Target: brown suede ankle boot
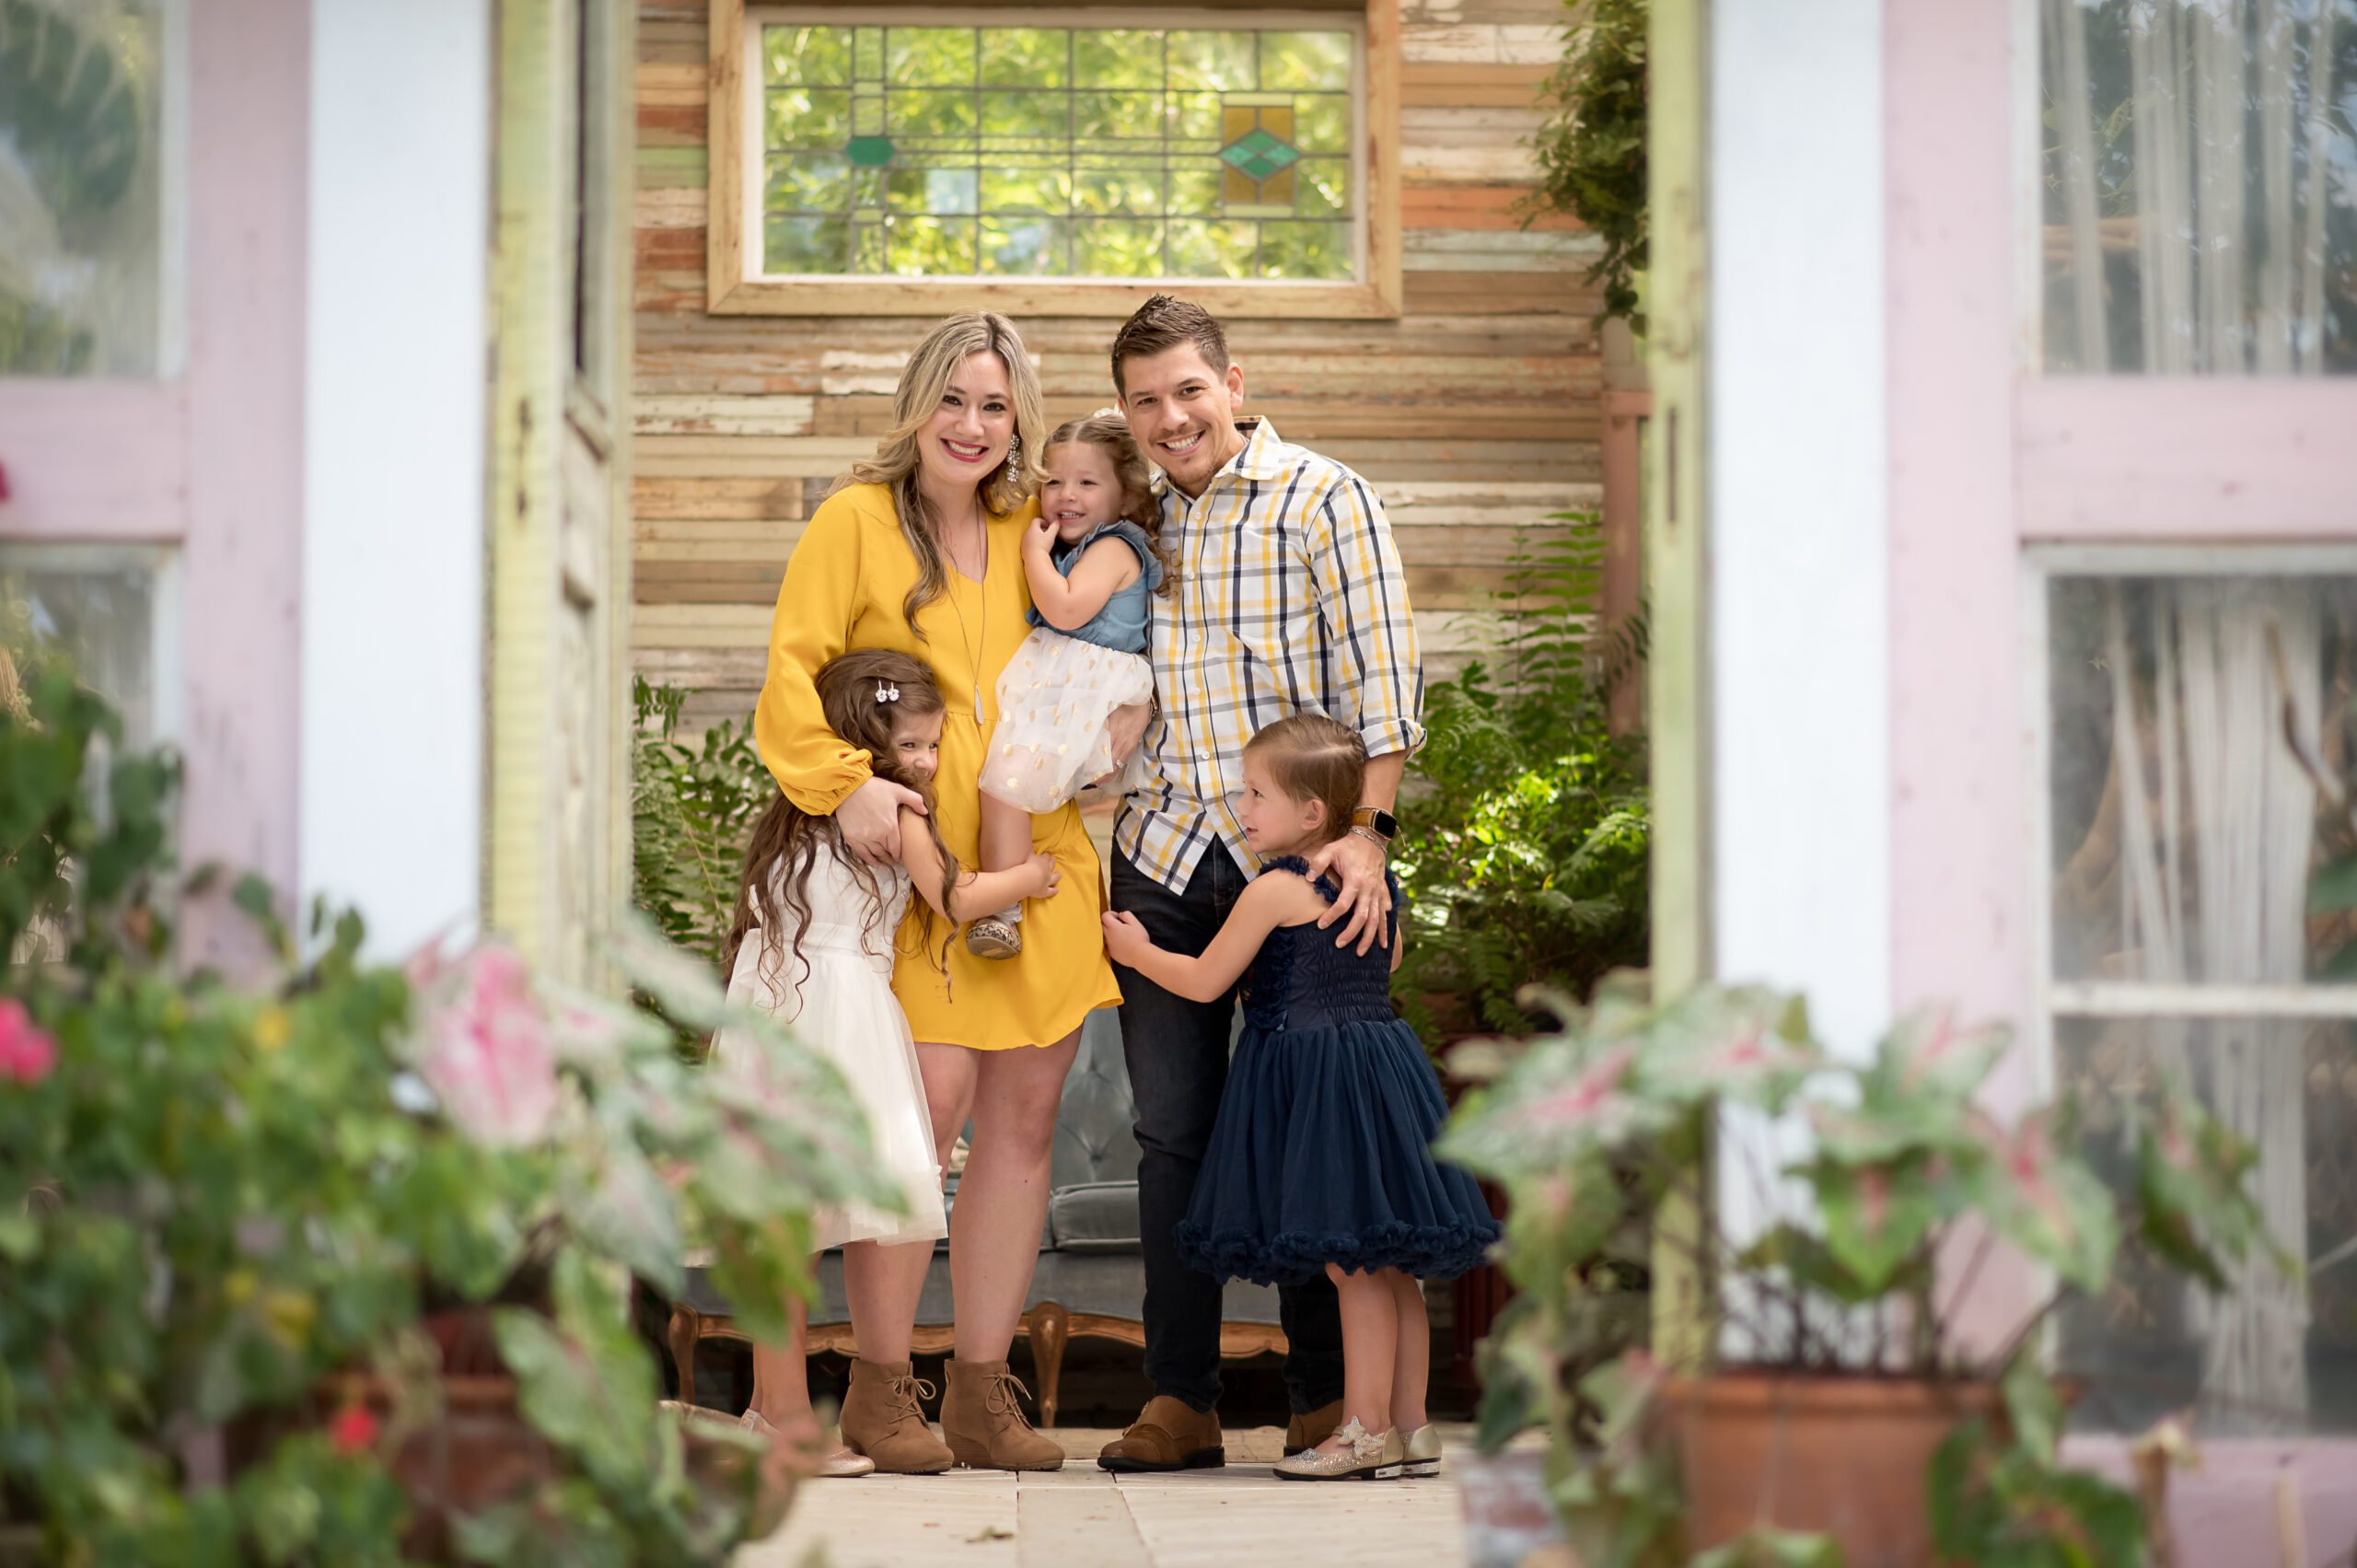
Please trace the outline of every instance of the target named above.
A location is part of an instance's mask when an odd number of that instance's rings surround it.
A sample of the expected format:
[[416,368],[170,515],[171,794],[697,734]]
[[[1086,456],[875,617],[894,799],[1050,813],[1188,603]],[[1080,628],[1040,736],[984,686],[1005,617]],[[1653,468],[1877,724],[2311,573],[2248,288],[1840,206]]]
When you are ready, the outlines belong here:
[[1009,1371],[1006,1361],[969,1362],[952,1359],[946,1364],[947,1385],[941,1409],[942,1431],[957,1461],[970,1468],[1012,1470],[1052,1470],[1062,1468],[1064,1457],[1061,1445],[1034,1431],[1022,1411],[1018,1396],[1029,1392]]
[[949,1469],[956,1460],[950,1449],[935,1438],[928,1426],[919,1402],[920,1394],[931,1395],[933,1387],[913,1376],[911,1362],[877,1363],[855,1359],[839,1421],[844,1446],[873,1460],[877,1471],[898,1474],[935,1474]]

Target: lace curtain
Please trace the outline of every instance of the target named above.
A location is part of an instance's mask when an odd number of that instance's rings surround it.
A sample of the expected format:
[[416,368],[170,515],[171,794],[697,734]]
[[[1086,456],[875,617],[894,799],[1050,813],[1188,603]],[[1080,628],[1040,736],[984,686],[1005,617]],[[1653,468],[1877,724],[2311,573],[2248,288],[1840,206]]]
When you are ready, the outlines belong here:
[[2041,0],[2043,249],[2048,369],[2161,374],[2344,374],[2357,371],[2357,0]]

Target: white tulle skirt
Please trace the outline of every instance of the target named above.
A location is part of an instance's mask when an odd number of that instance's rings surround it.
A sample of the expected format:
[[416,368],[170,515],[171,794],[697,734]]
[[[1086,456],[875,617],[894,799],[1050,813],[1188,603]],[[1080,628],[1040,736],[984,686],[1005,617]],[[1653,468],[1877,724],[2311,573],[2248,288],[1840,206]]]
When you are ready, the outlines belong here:
[[[761,933],[751,934],[740,948],[729,988],[731,999],[769,1011],[805,1044],[829,1059],[842,1074],[865,1116],[877,1162],[905,1199],[910,1213],[897,1216],[862,1204],[821,1211],[814,1216],[814,1247],[822,1250],[857,1240],[895,1244],[931,1241],[946,1235],[940,1167],[913,1042],[905,1014],[888,987],[889,963],[829,942],[847,928],[819,925],[807,934],[803,949],[810,967],[807,979],[791,950],[780,954],[765,973],[760,960]],[[714,1064],[726,1071],[761,1073],[762,1043],[741,1030],[723,1030],[714,1043]]]
[[1152,669],[1144,656],[1106,649],[1045,627],[1034,629],[1006,664],[998,687],[999,715],[980,784],[984,793],[1038,815],[1070,802],[1082,786],[1115,769],[1107,722],[1118,708],[1148,701],[1153,691]]

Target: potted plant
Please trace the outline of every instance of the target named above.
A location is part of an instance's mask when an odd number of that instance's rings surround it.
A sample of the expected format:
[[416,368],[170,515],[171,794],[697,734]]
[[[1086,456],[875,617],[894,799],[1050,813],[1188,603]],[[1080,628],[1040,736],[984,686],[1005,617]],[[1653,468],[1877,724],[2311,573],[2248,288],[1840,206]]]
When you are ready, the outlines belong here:
[[0,940],[13,958],[0,988],[0,1561],[372,1563],[417,1556],[493,1562],[717,1562],[774,1522],[786,1493],[777,1458],[754,1439],[662,1413],[656,1360],[624,1309],[632,1274],[675,1287],[691,1238],[710,1243],[753,1332],[781,1332],[787,1294],[807,1289],[807,1214],[817,1202],[893,1201],[869,1173],[855,1103],[829,1066],[777,1040],[778,1072],[759,1084],[701,1070],[676,1052],[673,1028],[737,1024],[706,968],[641,930],[621,935],[616,958],[667,1016],[545,982],[494,941],[401,970],[366,961],[357,917],[316,915],[299,947],[252,881],[236,898],[261,923],[269,962],[243,981],[183,970],[171,938],[170,760],[122,755],[115,719],[62,670],[37,670],[23,706],[0,708]]
[[[1814,1562],[1830,1542],[1851,1568],[1930,1561],[2126,1563],[2141,1562],[2142,1515],[2133,1496],[2059,1462],[2062,1402],[2036,1359],[2033,1334],[2062,1293],[2102,1289],[2125,1235],[2211,1288],[2224,1288],[2226,1263],[2269,1243],[2245,1181],[2255,1154],[2177,1088],[2165,1095],[2142,1136],[2134,1190],[2115,1194],[2074,1152],[2067,1115],[2049,1107],[2002,1126],[1973,1098],[2008,1041],[2002,1028],[1961,1029],[1941,1010],[1918,1011],[1889,1030],[1868,1063],[1833,1063],[1812,1038],[1799,1000],[1764,989],[1706,986],[1656,1005],[1638,976],[1605,984],[1591,1007],[1541,996],[1560,1028],[1527,1044],[1460,1047],[1458,1071],[1493,1080],[1462,1104],[1440,1144],[1446,1156],[1504,1183],[1514,1199],[1502,1257],[1520,1293],[1492,1342],[1483,1437],[1493,1444],[1532,1421],[1550,1432],[1550,1489],[1591,1562],[1683,1562],[1690,1550],[1724,1562]],[[1592,1320],[1609,1298],[1614,1237],[1677,1195],[1702,1192],[1711,1108],[1733,1107],[1807,1127],[1809,1154],[1780,1170],[1754,1169],[1756,1212],[1782,1217],[1755,1234],[1730,1234],[1710,1203],[1660,1227],[1714,1284],[1705,1360],[1665,1365],[1641,1349],[1609,1356],[1596,1352]],[[1956,1313],[1991,1249],[2014,1247],[2052,1275],[2056,1293],[1992,1352],[1978,1353],[1955,1332]]]

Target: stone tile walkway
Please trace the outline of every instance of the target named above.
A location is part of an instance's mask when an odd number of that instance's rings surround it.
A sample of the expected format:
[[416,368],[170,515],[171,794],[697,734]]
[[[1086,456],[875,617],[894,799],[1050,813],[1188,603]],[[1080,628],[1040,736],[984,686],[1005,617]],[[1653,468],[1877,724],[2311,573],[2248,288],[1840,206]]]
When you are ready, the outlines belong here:
[[[1113,1431],[1057,1430],[1070,1459],[1062,1471],[1025,1475],[964,1470],[926,1478],[875,1477],[807,1483],[781,1533],[739,1553],[736,1568],[803,1568],[819,1562],[839,1568],[1202,1568],[1233,1564],[1411,1563],[1454,1568],[1467,1562],[1457,1489],[1446,1466],[1441,1477],[1387,1482],[1307,1484],[1276,1481],[1267,1467],[1282,1451],[1282,1428],[1229,1430],[1227,1468],[1170,1475],[1117,1477],[1096,1467],[1094,1457]],[[1469,1446],[1470,1428],[1444,1428],[1452,1456]]]

